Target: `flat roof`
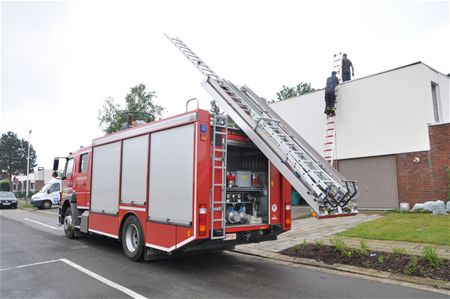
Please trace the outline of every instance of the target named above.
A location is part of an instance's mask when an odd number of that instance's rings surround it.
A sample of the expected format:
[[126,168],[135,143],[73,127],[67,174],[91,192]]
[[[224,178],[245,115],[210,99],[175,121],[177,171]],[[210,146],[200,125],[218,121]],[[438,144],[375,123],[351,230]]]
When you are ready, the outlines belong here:
[[[410,67],[421,64],[425,66],[430,69],[430,70],[439,74],[445,77],[450,80],[450,76],[444,74],[440,72],[421,61],[418,61],[413,63],[405,65],[395,68],[380,72],[362,77],[356,79],[352,79],[348,81],[344,82],[340,82],[341,85],[346,84],[348,84],[355,81],[362,80],[367,78],[376,76],[390,72]],[[317,89],[312,92],[308,93],[308,94],[317,92],[323,90],[324,90],[324,86],[323,88]],[[292,99],[297,98],[303,96],[301,95],[299,96],[292,97],[284,100],[283,101]],[[270,105],[276,104],[282,102],[282,101],[276,101],[278,102],[270,103]]]

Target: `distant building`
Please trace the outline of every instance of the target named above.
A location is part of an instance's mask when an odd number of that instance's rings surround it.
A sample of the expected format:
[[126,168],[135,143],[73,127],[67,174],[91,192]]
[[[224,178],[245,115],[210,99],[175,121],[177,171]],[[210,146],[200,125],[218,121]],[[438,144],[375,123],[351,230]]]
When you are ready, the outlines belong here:
[[[38,170],[33,173],[29,173],[29,178],[30,182],[29,189],[30,192],[35,192],[39,191],[42,187],[52,179],[53,170],[47,169],[38,168]],[[19,175],[17,176],[13,176],[13,185],[12,183],[13,192],[26,192],[26,187],[27,175]]]
[[[349,179],[356,179],[359,183],[360,197],[359,204],[360,208],[383,209],[397,209],[400,202],[416,203],[431,200],[447,200],[449,181],[447,170],[450,166],[450,78],[421,62],[417,62],[409,65],[343,83],[339,91],[336,124],[336,144],[335,153],[337,168]],[[324,89],[318,91],[272,104],[271,107],[319,152],[322,152],[325,132]]]

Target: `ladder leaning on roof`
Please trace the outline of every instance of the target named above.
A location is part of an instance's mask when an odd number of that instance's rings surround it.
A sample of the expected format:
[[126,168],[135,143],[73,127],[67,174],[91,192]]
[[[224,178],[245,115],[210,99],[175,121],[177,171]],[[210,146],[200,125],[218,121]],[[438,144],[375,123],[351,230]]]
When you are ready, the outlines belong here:
[[[323,149],[322,155],[324,159],[328,161],[332,166],[335,158],[335,154],[336,144],[335,145],[336,137],[336,129],[337,111],[339,96],[339,91],[340,85],[336,85],[335,90],[335,97],[336,99],[334,107],[334,115],[332,116],[327,115],[326,120]],[[340,53],[334,54],[332,71],[335,71],[338,82],[341,82],[342,64],[342,52],[338,52]]]
[[213,71],[185,44],[178,38],[173,38],[166,36],[181,53],[192,62],[197,69],[205,75],[202,85],[218,103],[221,107],[275,166],[320,217],[353,215],[357,214],[355,202],[358,194],[356,182],[347,180],[335,169],[294,130],[259,97],[248,86],[238,87],[230,81],[221,78]]

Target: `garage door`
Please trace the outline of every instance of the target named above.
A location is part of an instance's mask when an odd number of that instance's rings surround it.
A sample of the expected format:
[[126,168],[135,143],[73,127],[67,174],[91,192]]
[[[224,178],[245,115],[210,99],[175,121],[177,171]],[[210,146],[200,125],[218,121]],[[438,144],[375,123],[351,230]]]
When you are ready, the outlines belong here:
[[357,180],[360,193],[360,197],[358,201],[358,205],[360,208],[383,209],[398,209],[398,196],[396,170],[395,156],[381,156],[377,157],[361,158],[356,159],[340,160],[338,162],[338,169],[348,180]]

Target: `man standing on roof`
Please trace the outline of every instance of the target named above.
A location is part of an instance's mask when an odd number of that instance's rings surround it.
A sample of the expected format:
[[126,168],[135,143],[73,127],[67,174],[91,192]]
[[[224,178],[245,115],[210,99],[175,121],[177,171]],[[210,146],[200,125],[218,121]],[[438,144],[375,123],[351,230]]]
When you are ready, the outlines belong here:
[[331,77],[328,77],[326,82],[325,93],[325,102],[326,104],[324,113],[328,115],[329,116],[334,116],[335,114],[335,102],[336,98],[335,91],[336,86],[339,85],[339,81],[337,77],[336,78],[336,73],[334,70],[331,74]]
[[[342,80],[343,82],[351,80],[351,76],[354,76],[354,68],[351,61],[347,58],[347,54],[343,54],[342,63]],[[350,67],[351,69],[351,74],[350,71]]]

